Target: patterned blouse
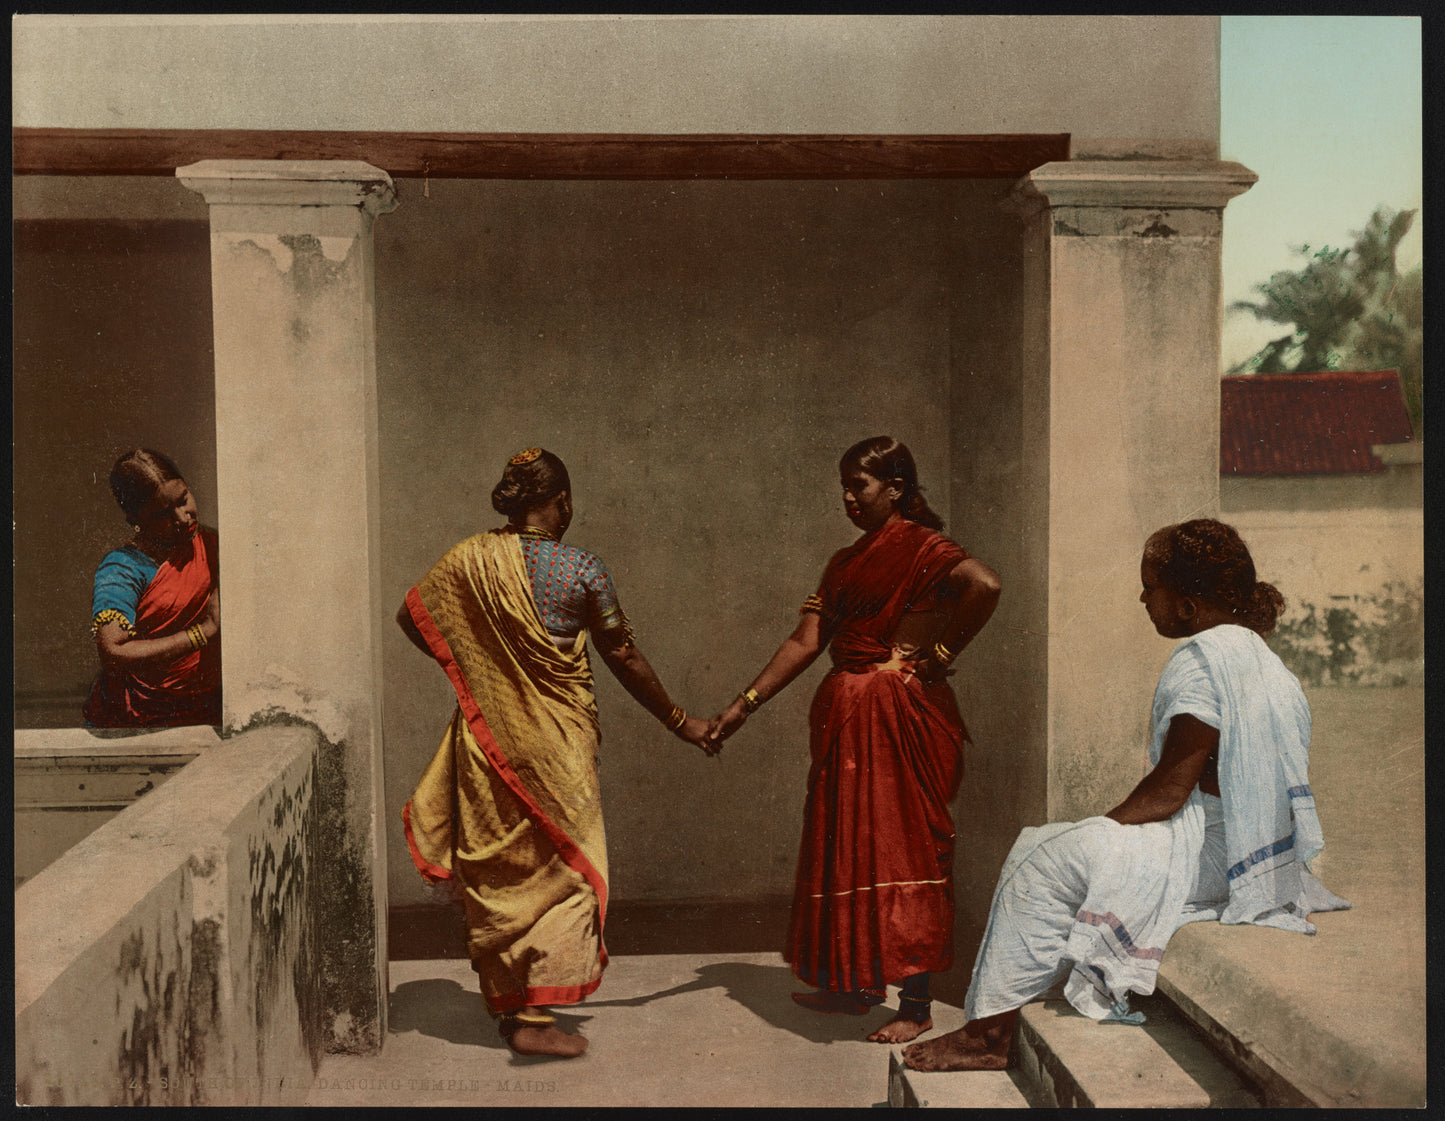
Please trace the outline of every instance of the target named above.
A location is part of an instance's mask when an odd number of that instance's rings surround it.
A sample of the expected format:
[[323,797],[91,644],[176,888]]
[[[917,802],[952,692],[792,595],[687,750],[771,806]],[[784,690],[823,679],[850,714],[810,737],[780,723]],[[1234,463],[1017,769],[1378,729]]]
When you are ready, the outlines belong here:
[[532,588],[533,598],[546,630],[560,646],[569,645],[584,628],[594,635],[621,627],[629,642],[631,634],[610,575],[601,559],[593,553],[534,534],[518,533]]

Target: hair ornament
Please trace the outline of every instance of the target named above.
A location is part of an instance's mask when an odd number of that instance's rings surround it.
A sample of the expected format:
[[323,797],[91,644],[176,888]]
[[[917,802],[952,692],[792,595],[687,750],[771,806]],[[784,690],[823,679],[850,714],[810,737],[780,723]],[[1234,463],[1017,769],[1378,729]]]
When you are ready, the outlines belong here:
[[509,465],[518,466],[529,463],[537,459],[542,453],[541,447],[532,447],[523,450],[511,457],[509,461]]

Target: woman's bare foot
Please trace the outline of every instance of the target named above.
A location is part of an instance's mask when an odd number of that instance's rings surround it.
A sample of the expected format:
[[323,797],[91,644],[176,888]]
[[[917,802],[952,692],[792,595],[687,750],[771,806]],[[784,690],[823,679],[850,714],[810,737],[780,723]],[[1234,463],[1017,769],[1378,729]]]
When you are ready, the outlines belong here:
[[966,1024],[961,1028],[930,1040],[914,1043],[904,1049],[903,1055],[905,1064],[914,1070],[931,1071],[1003,1070],[1008,1066],[1010,1044],[1017,1015],[1015,1010]]
[[554,1025],[540,1026],[518,1024],[506,1038],[509,1047],[518,1054],[567,1058],[580,1056],[587,1049],[588,1040],[580,1035],[562,1031]]
[[899,1012],[881,1027],[867,1036],[868,1041],[890,1044],[906,1043],[915,1039],[920,1035],[932,1029],[933,1023],[930,1016],[919,1022]]
[[861,1016],[867,1014],[874,1005],[863,1000],[855,994],[820,991],[810,993],[792,992],[792,999],[800,1005],[813,1011],[823,1013],[834,1013]]

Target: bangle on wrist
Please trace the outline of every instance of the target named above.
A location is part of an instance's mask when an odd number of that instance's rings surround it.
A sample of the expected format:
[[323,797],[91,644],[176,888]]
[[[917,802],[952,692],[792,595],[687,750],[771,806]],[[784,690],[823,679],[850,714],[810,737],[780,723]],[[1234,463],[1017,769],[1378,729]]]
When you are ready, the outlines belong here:
[[933,647],[933,656],[941,665],[948,666],[953,661],[957,654],[948,650],[941,642],[936,642]]
[[679,706],[674,705],[669,715],[665,718],[663,722],[666,728],[672,732],[677,732],[685,723],[687,719],[687,713]]
[[743,702],[746,713],[750,715],[763,703],[758,694],[755,688],[749,687],[740,693],[739,697]]

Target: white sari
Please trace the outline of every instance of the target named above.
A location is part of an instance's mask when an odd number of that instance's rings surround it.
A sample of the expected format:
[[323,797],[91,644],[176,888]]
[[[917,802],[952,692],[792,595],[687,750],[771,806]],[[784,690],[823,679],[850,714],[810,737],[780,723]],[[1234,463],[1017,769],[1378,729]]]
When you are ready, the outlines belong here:
[[1218,766],[1221,798],[1195,791],[1168,821],[1126,826],[1104,817],[1023,829],[1002,870],[964,1008],[970,1021],[1016,1008],[1063,983],[1065,996],[1082,1014],[1101,1020],[1126,1001],[1128,992],[1152,993],[1165,946],[1180,924],[1202,920],[1267,925],[1314,934],[1308,914],[1350,906],[1324,888],[1305,865],[1324,845],[1307,777],[1310,714],[1298,681],[1253,630],[1227,624],[1202,632],[1178,645],[1161,675],[1152,705],[1150,762],[1157,765],[1171,719],[1186,712],[1220,731]]

